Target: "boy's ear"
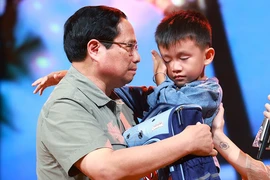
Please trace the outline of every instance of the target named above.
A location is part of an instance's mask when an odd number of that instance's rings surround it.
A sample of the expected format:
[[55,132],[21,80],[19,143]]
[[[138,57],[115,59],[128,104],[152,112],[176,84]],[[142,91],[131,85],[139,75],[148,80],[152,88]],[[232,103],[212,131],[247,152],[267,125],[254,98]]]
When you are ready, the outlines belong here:
[[208,65],[213,61],[215,54],[215,50],[214,49],[210,47],[211,48],[206,49],[205,52],[205,60],[204,64],[207,65]]

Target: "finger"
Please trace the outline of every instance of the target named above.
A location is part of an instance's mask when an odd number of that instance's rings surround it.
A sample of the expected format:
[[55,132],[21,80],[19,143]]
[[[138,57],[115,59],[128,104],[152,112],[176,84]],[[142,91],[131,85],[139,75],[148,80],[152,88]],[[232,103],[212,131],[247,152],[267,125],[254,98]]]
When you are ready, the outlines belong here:
[[218,153],[217,150],[213,149],[212,150],[210,154],[212,156],[217,156]]
[[32,83],[32,86],[36,86],[36,85],[40,84],[40,82],[42,78],[40,78],[38,79]]
[[201,124],[201,122],[197,122],[196,125]]
[[35,89],[33,92],[33,94],[36,94],[39,90],[40,89],[36,88]]
[[41,88],[39,92],[40,97],[42,95],[45,88]]
[[265,106],[266,110],[270,112],[270,104],[268,103],[266,103]]
[[157,61],[155,53],[157,52],[152,51],[152,59],[155,63]]
[[263,113],[266,118],[270,119],[270,112],[268,111],[264,111]]
[[37,87],[33,92],[33,94],[36,94],[38,92]]
[[40,85],[42,85],[46,84],[46,83],[48,80],[48,76],[46,76],[42,78]]
[[156,59],[157,60],[162,60],[162,59],[158,52],[154,50],[152,52],[152,57]]
[[157,51],[153,50],[151,51],[152,55],[154,55],[158,54]]
[[36,87],[34,91],[32,92],[35,94],[40,90],[42,86],[41,86],[40,82]]
[[268,100],[270,100],[270,93],[268,96]]

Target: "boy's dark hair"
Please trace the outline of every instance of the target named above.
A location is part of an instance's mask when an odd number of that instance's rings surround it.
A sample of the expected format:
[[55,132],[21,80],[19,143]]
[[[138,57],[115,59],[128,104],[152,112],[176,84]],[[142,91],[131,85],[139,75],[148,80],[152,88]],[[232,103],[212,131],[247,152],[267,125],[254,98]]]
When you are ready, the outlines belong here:
[[[65,22],[64,29],[64,35],[63,39],[64,47],[65,52],[70,62],[77,62],[82,61],[86,57],[87,49],[87,43],[92,39],[102,40],[113,41],[119,33],[119,31],[117,27],[121,19],[122,18],[127,19],[127,16],[123,12],[118,9],[110,7],[104,6],[85,6],[77,11]],[[104,44],[107,49],[112,45],[107,43],[108,44]]]
[[207,18],[202,14],[196,11],[190,10],[180,10],[182,11],[175,12],[166,16],[161,22],[158,26],[155,33],[155,39],[159,48],[161,46],[168,49],[172,45],[176,44],[180,40],[189,39],[194,40],[197,45],[201,48],[204,48],[212,45],[212,31],[211,26]]

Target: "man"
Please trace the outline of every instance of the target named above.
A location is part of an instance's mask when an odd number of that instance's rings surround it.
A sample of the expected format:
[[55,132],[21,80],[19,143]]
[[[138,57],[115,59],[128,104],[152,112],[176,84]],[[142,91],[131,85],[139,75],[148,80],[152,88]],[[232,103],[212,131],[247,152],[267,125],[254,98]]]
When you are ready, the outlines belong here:
[[131,114],[132,110],[119,99],[115,100],[117,94],[111,94],[114,88],[119,88],[130,82],[136,73],[137,65],[141,60],[137,50],[137,43],[134,31],[125,14],[117,9],[104,6],[88,6],[80,9],[66,21],[64,35],[64,48],[71,65],[66,75],[56,87],[43,107],[39,116],[37,132],[37,171],[38,179],[111,179],[139,179],[154,171],[172,163],[188,154],[192,154],[201,156],[216,155],[209,126],[203,124],[190,126],[181,133],[165,140],[146,146],[127,148],[122,135],[126,128],[136,124]]

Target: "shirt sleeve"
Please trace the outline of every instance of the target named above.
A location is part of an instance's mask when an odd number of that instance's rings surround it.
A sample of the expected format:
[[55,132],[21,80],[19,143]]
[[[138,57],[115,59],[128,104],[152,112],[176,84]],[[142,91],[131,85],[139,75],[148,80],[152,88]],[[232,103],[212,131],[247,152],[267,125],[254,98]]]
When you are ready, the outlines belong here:
[[[204,81],[196,81],[188,83],[184,86],[180,88],[176,87],[171,81],[167,80],[160,85],[156,88],[155,88],[153,93],[149,95],[148,100],[149,105],[152,109],[155,105],[159,103],[182,104],[196,104],[201,106],[203,111],[203,116],[208,125],[208,121],[212,121],[213,116],[217,113],[217,110],[221,102],[222,98],[222,90],[216,78],[211,78]],[[211,118],[209,120],[206,118]]]
[[112,148],[111,143],[110,145],[109,140],[101,126],[90,110],[88,110],[82,107],[82,104],[73,100],[65,98],[67,99],[61,99],[56,101],[50,108],[47,115],[45,115],[46,119],[43,124],[43,130],[46,137],[42,140],[51,153],[67,173],[69,174],[74,171],[73,164],[81,158],[90,152],[99,148]]

